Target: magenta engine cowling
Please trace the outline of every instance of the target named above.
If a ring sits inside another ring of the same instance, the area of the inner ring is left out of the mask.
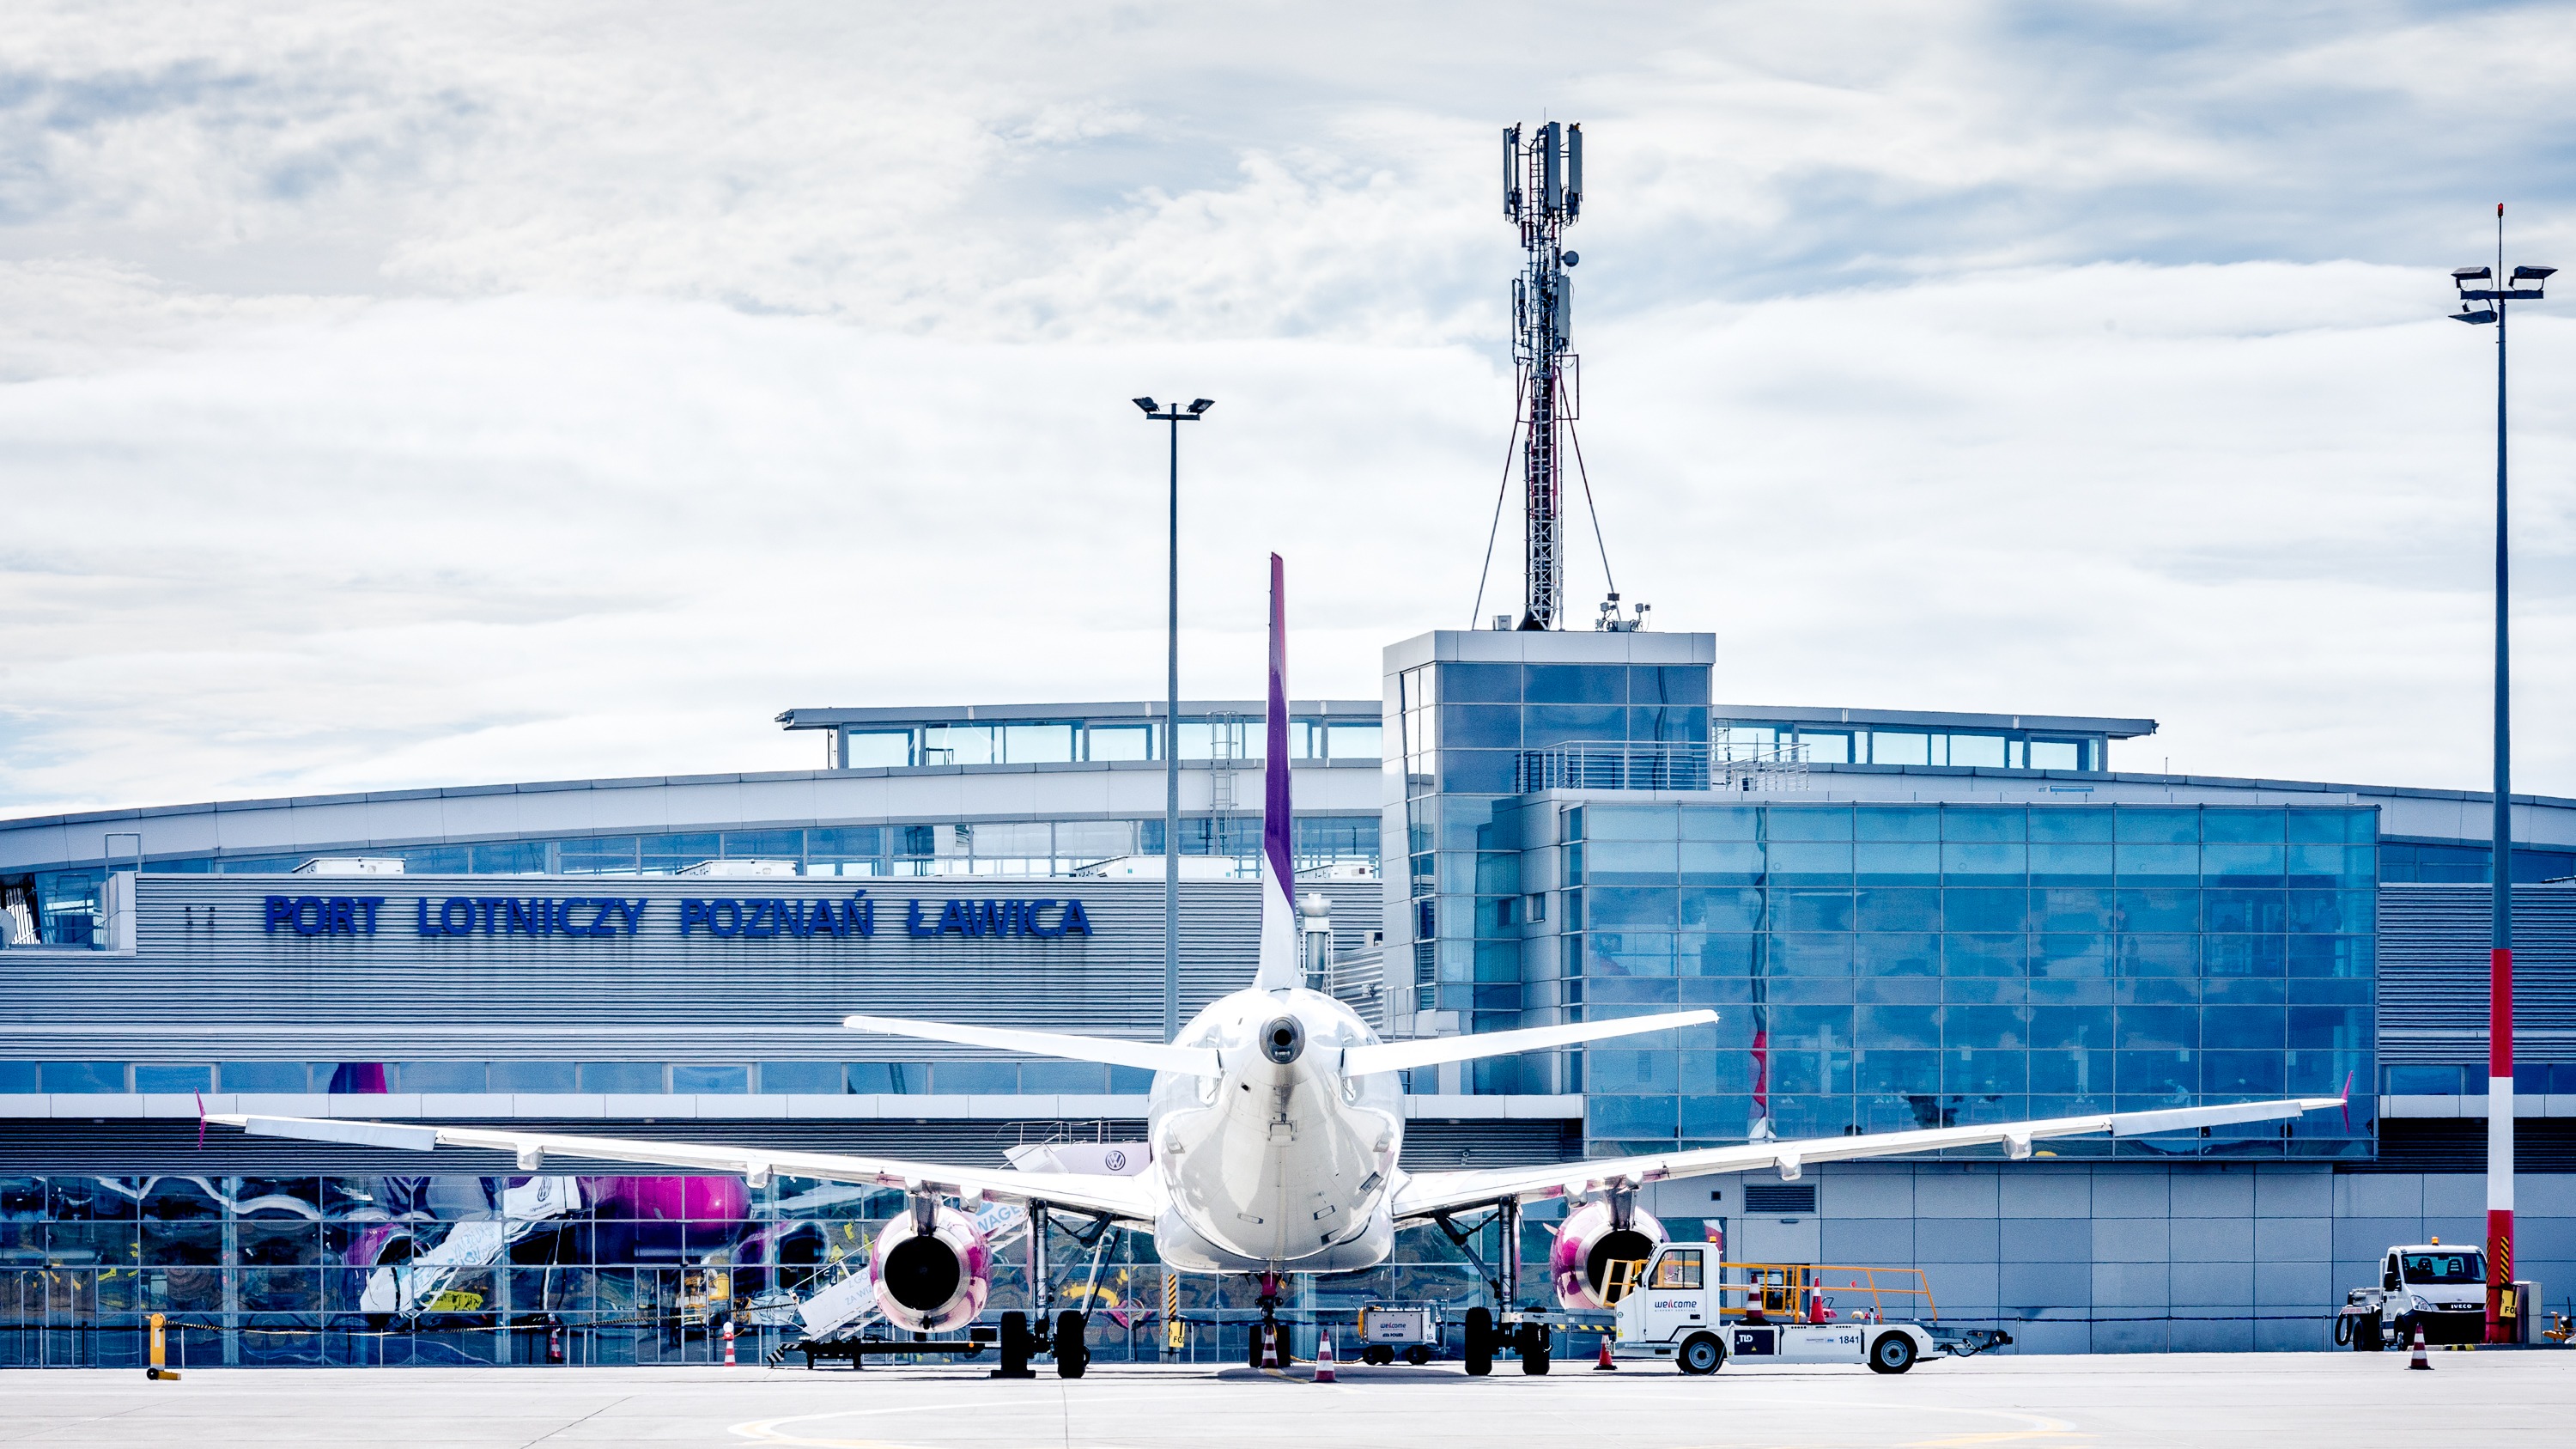
[[[869,1272],[879,1308],[899,1328],[914,1332],[944,1332],[967,1326],[981,1313],[990,1291],[991,1253],[986,1239],[967,1215],[944,1205],[934,1211],[929,1234],[920,1233],[909,1210],[898,1217],[877,1235],[870,1255]]]
[[[1632,1210],[1627,1228],[1614,1226],[1612,1204],[1605,1199],[1595,1201],[1570,1214],[1556,1237],[1550,1256],[1551,1277],[1560,1306],[1571,1311],[1601,1310],[1610,1307],[1603,1295],[1612,1262],[1649,1259],[1668,1236],[1661,1222],[1641,1209]]]

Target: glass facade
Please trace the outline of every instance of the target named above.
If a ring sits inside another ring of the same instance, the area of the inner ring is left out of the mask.
[[[1048,722],[989,722],[856,724],[840,727],[837,763],[842,768],[900,768],[933,766],[1161,760],[1163,728],[1158,717]],[[1178,726],[1179,757],[1185,761],[1258,760],[1264,747],[1263,717],[1256,712],[1181,715]],[[1293,717],[1289,733],[1290,757],[1297,760],[1375,761],[1381,757],[1383,730],[1373,717]]]
[[[750,1094],[909,1094],[1144,1095],[1152,1074],[1141,1069],[1016,1059],[924,1062],[777,1061],[736,1063],[534,1060],[449,1060],[367,1063],[266,1060],[185,1063],[106,1061],[0,1061],[0,1094],[171,1093],[198,1092],[243,1093]]]
[[[2375,811],[2370,808],[1624,803],[1598,797],[1528,797],[1502,813],[1492,833],[1516,839],[1519,895],[1478,898],[1478,948],[1514,958],[1521,1009],[1535,1022],[1713,1005],[1724,1020],[1669,1042],[1599,1049],[1548,1070],[1580,1078],[1594,1152],[1860,1132],[2335,1092],[2374,1073]],[[2347,1122],[2324,1115],[2179,1140],[2069,1141],[2058,1155],[2369,1156],[2374,1126],[2365,1087]]]
[[[1870,764],[2099,772],[2107,769],[2109,739],[2105,735],[2036,732],[2016,729],[1960,729],[1931,726],[1867,725],[1833,722],[1720,720],[1715,724],[1714,743],[1738,754],[1790,747],[1798,758],[1812,764]]]
[[[147,1314],[167,1314],[171,1367],[721,1363],[724,1320],[739,1324],[737,1353],[747,1365],[800,1336],[794,1303],[863,1267],[868,1244],[905,1205],[902,1193],[784,1177],[756,1190],[734,1177],[207,1176],[0,1176],[0,1367],[138,1367],[147,1360]],[[1091,1250],[1056,1226],[1048,1243],[1055,1300],[1066,1307],[1096,1293],[1089,1347],[1103,1361],[1155,1361],[1164,1338],[1162,1281],[1150,1233],[1113,1235],[1094,1273]],[[1470,1259],[1433,1228],[1400,1232],[1391,1262],[1367,1273],[1298,1280],[1296,1311],[1346,1323],[1362,1303],[1466,1298],[1480,1277]],[[1175,1274],[1187,1363],[1242,1363],[1259,1288],[1249,1275]],[[996,1243],[989,1324],[1028,1299],[1025,1234],[1009,1232]],[[1523,1223],[1523,1281],[1545,1281],[1552,1207],[1543,1204]],[[1490,1224],[1469,1235],[1481,1261],[1495,1260],[1498,1234]]]
[[[1514,844],[1494,833],[1495,804],[1513,794],[1524,753],[1578,743],[1706,746],[1709,726],[1709,671],[1705,665],[1625,665],[1444,661],[1406,671],[1397,678],[1399,747],[1404,790],[1417,1009],[1467,1012],[1472,1030],[1506,1029],[1518,1024],[1520,967],[1517,950],[1487,938],[1477,926],[1495,901],[1518,893]],[[1509,1072],[1509,1063],[1483,1063],[1476,1069],[1489,1081]]]

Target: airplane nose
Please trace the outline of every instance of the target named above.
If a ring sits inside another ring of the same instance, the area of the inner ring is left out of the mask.
[[[1304,1045],[1304,1032],[1301,1024],[1295,1017],[1283,1016],[1274,1020],[1262,1029],[1262,1042],[1265,1054],[1275,1064],[1288,1065],[1298,1061]]]

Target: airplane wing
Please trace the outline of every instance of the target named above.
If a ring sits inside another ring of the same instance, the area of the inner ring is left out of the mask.
[[[550,1158],[578,1158],[657,1165],[745,1176],[758,1185],[778,1174],[899,1189],[922,1189],[1025,1203],[1034,1201],[1148,1225],[1161,1207],[1150,1178],[1024,1172],[1006,1168],[972,1168],[865,1156],[684,1143],[517,1132],[417,1124],[218,1113],[206,1115],[206,1122],[240,1127],[250,1134],[423,1151],[443,1146],[476,1148],[514,1153],[520,1170],[534,1173]]]
[[[1341,1071],[1349,1078],[1429,1065],[1538,1050],[1601,1039],[1715,1023],[1720,1018],[1714,1010],[1695,1010],[1545,1027],[1400,1040],[1346,1048]]]
[[[1776,1168],[1784,1179],[1795,1179],[1811,1163],[1926,1152],[1946,1148],[2001,1144],[2015,1160],[2031,1156],[2034,1140],[2105,1133],[2119,1138],[2246,1122],[2294,1118],[2308,1111],[2345,1105],[2343,1098],[2306,1098],[1812,1139],[1756,1142],[1740,1145],[1515,1168],[1412,1173],[1393,1195],[1391,1210],[1398,1221],[1509,1198],[1540,1198],[1724,1172]]]
[[[987,1047],[1030,1054],[1200,1076],[1219,1074],[1218,1053],[1212,1049],[1069,1034],[855,1014],[845,1017],[843,1025],[851,1030]]]

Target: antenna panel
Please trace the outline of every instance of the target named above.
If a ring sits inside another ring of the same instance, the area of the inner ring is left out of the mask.
[[[1567,126],[1567,165],[1566,210],[1569,217],[1578,215],[1583,191],[1583,138],[1580,123]]]
[[[1503,135],[1504,163],[1504,197],[1506,218],[1510,220],[1519,221],[1522,200],[1521,183],[1520,126],[1515,125],[1505,128]]]
[[[1560,123],[1548,122],[1540,130],[1538,141],[1543,153],[1543,205],[1550,214],[1561,210],[1563,203],[1563,191],[1561,166]]]

